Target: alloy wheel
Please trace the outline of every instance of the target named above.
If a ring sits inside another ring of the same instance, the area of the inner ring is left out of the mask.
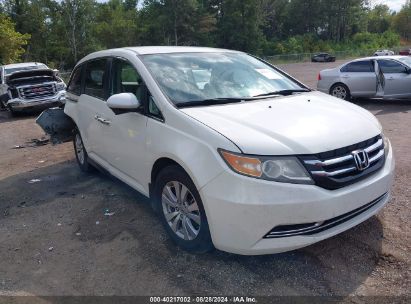
[[[82,141],[82,140],[79,134],[77,133],[75,136],[75,149],[79,163],[83,165],[84,164],[85,156],[84,151],[84,147]]]
[[[332,91],[332,96],[345,100],[347,97],[347,91],[345,87],[338,85],[340,86],[335,86]]]
[[[194,240],[199,234],[201,226],[201,219],[199,206],[194,196],[185,185],[177,181],[169,181],[164,187],[162,193],[162,198],[161,198],[163,213],[168,224],[174,233],[180,238],[187,241]]]

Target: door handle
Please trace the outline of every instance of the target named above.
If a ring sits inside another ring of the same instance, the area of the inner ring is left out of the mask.
[[[108,125],[112,122],[111,121],[103,118],[97,115],[96,116],[95,114],[94,119],[101,123],[106,124],[104,125]]]
[[[394,77],[388,77],[387,80],[394,80]]]
[[[342,78],[349,78],[351,76],[346,75],[342,75]]]

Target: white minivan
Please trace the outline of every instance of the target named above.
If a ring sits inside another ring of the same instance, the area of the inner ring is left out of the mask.
[[[366,110],[352,104],[310,89],[282,71],[259,59],[238,51],[192,47],[131,47],[96,52],[85,57],[75,66],[67,90],[67,101],[63,112],[75,123],[74,146],[79,168],[86,171],[97,165],[150,198],[170,237],[182,248],[195,252],[205,252],[215,247],[224,251],[247,255],[278,253],[306,246],[340,233],[364,221],[378,212],[389,200],[394,168],[394,159],[390,144],[376,118]]]

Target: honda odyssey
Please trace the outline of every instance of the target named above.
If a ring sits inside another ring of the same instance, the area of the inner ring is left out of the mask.
[[[394,168],[394,159],[390,144],[376,118],[366,110],[328,95],[312,90],[277,68],[257,58],[238,51],[193,47],[131,47],[96,52],[82,58],[73,71],[67,89],[67,100],[64,111],[75,124],[74,139],[75,154],[80,168],[86,172],[97,165],[151,199],[152,204],[170,237],[178,245],[188,251],[205,252],[215,247],[224,251],[248,255],[278,253],[306,246],[338,234],[366,220],[378,212],[389,200]]]

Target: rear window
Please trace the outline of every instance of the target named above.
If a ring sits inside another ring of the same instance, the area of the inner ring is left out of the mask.
[[[341,69],[341,72],[374,72],[374,66],[370,60],[366,60],[368,61],[358,61],[350,63],[345,66]]]
[[[91,96],[97,97],[103,99],[105,96],[105,74],[107,59],[97,59],[99,60],[94,60],[87,63],[85,71],[85,86],[84,93]]]

